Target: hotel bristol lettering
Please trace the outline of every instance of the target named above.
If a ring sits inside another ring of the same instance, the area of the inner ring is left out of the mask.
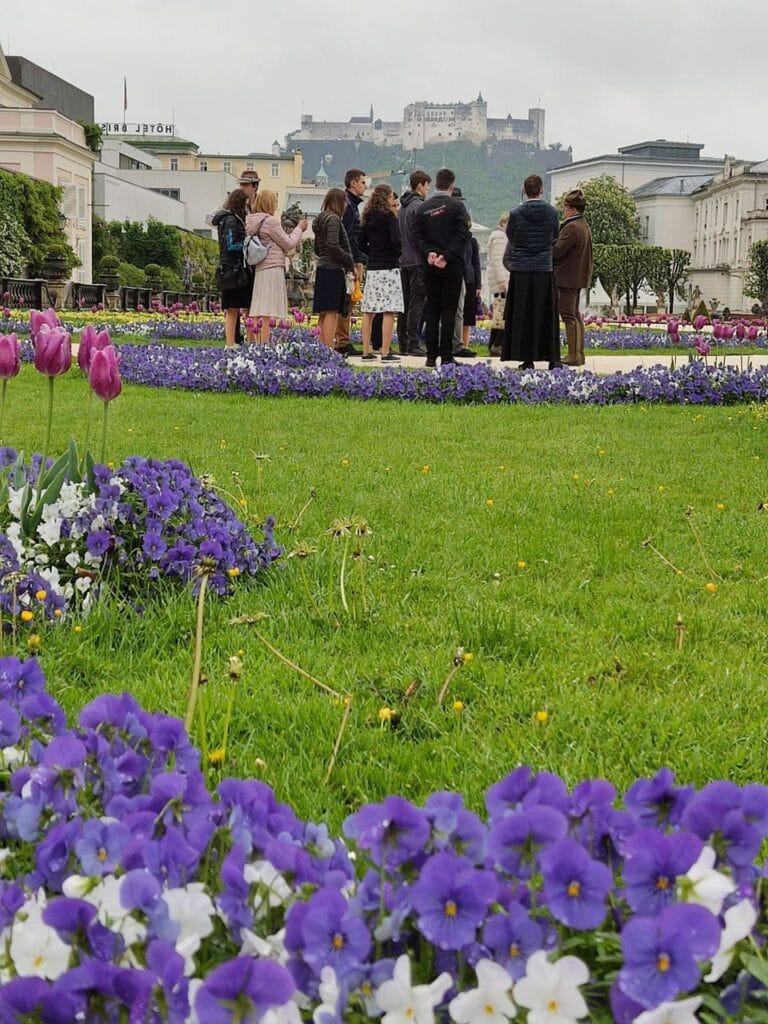
[[[153,123],[103,122],[99,124],[103,133],[108,135],[112,134],[133,135],[160,135],[173,136],[175,132],[175,127],[173,124]]]

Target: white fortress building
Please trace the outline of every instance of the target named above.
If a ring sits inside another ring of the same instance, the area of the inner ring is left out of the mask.
[[[430,144],[460,141],[468,141],[478,145],[493,141],[510,140],[517,141],[536,149],[545,149],[545,110],[537,107],[529,109],[527,119],[513,118],[510,113],[504,118],[488,118],[487,103],[480,93],[476,100],[465,103],[434,103],[427,101],[412,102],[405,107],[401,121],[385,121],[375,117],[372,105],[368,116],[352,117],[347,121],[315,121],[312,114],[301,115],[301,128],[287,135],[286,146],[290,147],[305,141],[335,141],[368,142],[378,145],[398,147],[408,150],[419,150]]]

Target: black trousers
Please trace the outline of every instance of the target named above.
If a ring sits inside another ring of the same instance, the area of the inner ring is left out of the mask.
[[[424,266],[424,278],[427,308],[426,347],[428,360],[434,360],[439,355],[443,361],[453,361],[453,340],[458,303],[463,277],[463,263],[456,261],[451,261],[442,269],[428,265]]]
[[[414,351],[420,347],[420,336],[426,302],[426,297],[423,265],[400,268],[404,299],[404,313],[399,315],[397,328],[401,352]]]

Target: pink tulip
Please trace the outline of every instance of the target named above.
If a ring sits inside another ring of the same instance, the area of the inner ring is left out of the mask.
[[[118,369],[118,361],[116,351],[112,345],[107,345],[104,349],[94,349],[91,356],[89,371],[89,383],[96,396],[105,402],[110,402],[120,394],[122,389],[122,383]]]
[[[729,324],[723,326],[723,336],[722,334],[724,340],[729,340],[733,338],[735,331],[735,327]]]
[[[752,324],[747,330],[746,335],[747,339],[752,342],[756,341],[758,337],[758,328]]]
[[[9,335],[0,335],[0,378],[6,380],[17,375],[20,371],[20,349],[17,334],[13,333]]]
[[[675,319],[670,319],[667,323],[667,330],[668,334],[673,335],[678,334],[679,328],[679,322]]]
[[[713,327],[713,334],[714,338],[720,340],[723,336],[723,326],[720,322],[716,322]]]
[[[92,356],[94,351],[101,350],[111,345],[111,337],[107,330],[96,332],[95,328],[91,325],[87,325],[81,334],[78,351],[78,364],[80,368],[84,373],[88,374]]]
[[[30,336],[33,342],[34,342],[41,327],[45,326],[52,329],[61,327],[61,324],[53,308],[49,308],[44,312],[33,310],[30,311]]]
[[[37,332],[35,339],[34,365],[38,372],[49,377],[54,377],[66,373],[70,368],[72,360],[70,336],[67,332],[60,328],[52,328],[46,323],[41,325]]]
[[[706,325],[707,319],[704,315],[699,314],[694,318],[693,323],[694,330],[699,331]]]
[[[700,355],[705,356],[710,353],[710,346],[708,341],[703,336],[699,336],[694,339],[693,345],[694,347]]]
[[[303,323],[305,319],[305,314],[300,310],[296,310],[294,313],[294,319],[297,324]]]
[[[746,329],[743,323],[736,324],[735,335],[737,339],[742,340],[746,337]]]

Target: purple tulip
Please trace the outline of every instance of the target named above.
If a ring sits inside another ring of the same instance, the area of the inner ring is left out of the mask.
[[[701,356],[707,356],[710,352],[710,345],[706,338],[702,336],[697,336],[693,342],[693,346]]]
[[[679,321],[675,319],[670,319],[667,323],[667,333],[671,335],[677,335],[679,331]]]
[[[746,333],[746,329],[743,323],[738,323],[735,328],[735,334],[736,338],[740,340],[744,340]]]
[[[122,381],[118,369],[117,353],[113,346],[107,344],[106,348],[93,350],[90,361],[89,371],[89,383],[94,393],[105,402],[110,402],[120,394],[122,389]]]
[[[723,325],[719,322],[714,324],[713,329],[713,334],[714,338],[720,340],[723,336]]]
[[[694,318],[693,322],[693,326],[696,331],[700,331],[707,323],[707,318],[703,315],[699,314]]]
[[[722,331],[722,335],[724,340],[730,340],[734,335],[736,329],[733,325],[727,324],[729,325],[723,325]]]
[[[747,328],[746,335],[748,341],[753,342],[757,340],[758,336],[758,327],[752,325]]]
[[[66,373],[70,368],[72,360],[70,336],[66,331],[59,327],[51,327],[47,322],[40,325],[35,336],[34,366],[42,374],[51,378]]]
[[[20,349],[18,339],[15,333],[8,335],[0,335],[0,378],[6,380],[17,375],[20,370]]]
[[[97,332],[92,325],[87,325],[82,332],[80,339],[78,350],[78,364],[81,370],[87,374],[89,371],[91,359],[94,351],[102,350],[111,345],[111,338],[109,332],[105,330]]]
[[[30,336],[33,342],[35,341],[38,333],[42,327],[52,328],[59,328],[62,326],[60,321],[53,308],[49,308],[44,312],[33,310],[30,311]]]

